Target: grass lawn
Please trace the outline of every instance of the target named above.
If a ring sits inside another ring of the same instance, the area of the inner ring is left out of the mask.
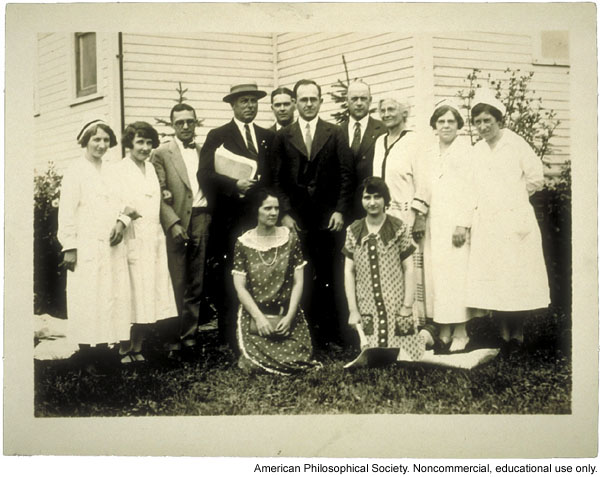
[[[36,417],[97,416],[323,414],[371,414],[375,413],[414,414],[569,414],[571,410],[571,383],[570,319],[561,314],[548,314],[527,319],[525,330],[529,350],[504,358],[500,357],[473,370],[450,369],[414,364],[397,364],[379,368],[344,370],[342,366],[357,354],[351,351],[325,356],[317,356],[324,364],[323,368],[292,377],[256,374],[250,375],[238,369],[231,353],[218,346],[216,330],[202,333],[203,348],[197,360],[174,365],[163,361],[158,342],[148,340],[147,363],[130,367],[117,366],[105,377],[94,377],[81,373],[71,360],[35,362],[35,413]],[[484,320],[477,320],[471,324],[471,333],[485,340],[492,336],[492,325]]]

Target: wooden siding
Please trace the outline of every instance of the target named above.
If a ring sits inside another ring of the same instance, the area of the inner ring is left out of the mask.
[[[278,86],[286,86],[292,89],[295,82],[303,78],[313,79],[321,86],[324,100],[320,115],[323,119],[333,121],[331,114],[339,109],[330,97],[330,93],[336,90],[332,87],[339,79],[346,80],[342,58],[343,54],[347,63],[350,79],[360,78],[370,85],[375,106],[377,100],[381,95],[393,91],[399,92],[414,106],[415,66],[415,57],[414,38],[410,35],[398,33],[312,33],[308,34],[288,33],[279,33],[277,37],[277,66]]]
[[[203,142],[209,130],[224,124],[232,118],[231,107],[222,101],[232,84],[238,84],[245,81],[255,81],[260,88],[270,93],[273,88],[273,34],[253,34],[195,33],[191,34],[153,35],[123,34],[123,69],[125,124],[142,119],[154,125],[162,133],[173,133],[172,129],[156,123],[155,118],[168,119],[169,113],[177,98],[178,81],[188,90],[185,94],[186,102],[193,106],[202,122],[202,127],[196,129],[198,142]],[[273,117],[269,105],[269,98],[259,101],[258,124],[268,127],[273,123]]]
[[[120,128],[113,104],[114,98],[114,65],[111,59],[115,57],[116,34],[97,34],[97,66],[98,92],[97,99],[88,102],[76,103],[72,76],[74,57],[71,51],[74,44],[74,33],[49,33],[39,35],[37,43],[38,49],[36,73],[37,77],[36,94],[37,102],[34,120],[35,133],[35,157],[34,166],[37,172],[43,172],[47,167],[49,162],[54,162],[61,171],[69,162],[81,156],[81,149],[76,142],[76,136],[83,123],[97,117],[103,119],[114,125],[115,132]],[[120,155],[117,147],[108,152],[110,158]]]
[[[533,65],[534,40],[530,34],[518,34],[473,32],[465,33],[433,34],[434,92],[435,101],[448,97],[455,97],[458,91],[467,87],[467,75],[475,68],[482,70],[479,76],[481,85],[487,84],[488,73],[495,79],[505,81],[509,75],[505,71],[508,67],[512,70],[520,70],[520,74],[532,71],[534,75],[531,85],[537,97],[541,97],[544,107],[555,111],[560,122],[551,141],[553,148],[553,154],[543,158],[548,166],[546,170],[547,175],[552,176],[560,172],[562,164],[569,159],[570,147],[570,80],[569,67]]]

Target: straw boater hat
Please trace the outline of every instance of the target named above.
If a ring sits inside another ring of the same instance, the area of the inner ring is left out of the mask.
[[[223,98],[224,102],[230,103],[239,96],[244,95],[249,95],[254,96],[258,99],[264,98],[267,94],[266,92],[259,90],[256,83],[244,83],[246,84],[233,85],[230,89],[230,93]]]
[[[496,98],[494,94],[490,89],[482,88],[477,90],[473,99],[471,107],[471,111],[476,106],[479,104],[485,104],[491,106],[499,111],[504,117],[506,113],[506,108],[501,101]]]

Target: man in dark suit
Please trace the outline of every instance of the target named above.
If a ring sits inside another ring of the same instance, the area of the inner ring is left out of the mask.
[[[168,345],[171,357],[178,357],[181,351],[192,351],[196,344],[196,333],[199,321],[201,297],[203,292],[205,261],[208,238],[208,230],[211,219],[211,210],[214,204],[214,195],[211,187],[200,187],[197,180],[200,148],[193,140],[197,121],[195,110],[185,103],[174,105],[170,114],[171,122],[175,132],[175,138],[170,142],[160,145],[153,153],[151,160],[155,167],[163,195],[160,214],[161,223],[166,235],[168,263],[179,316],[176,320],[165,320]]]
[[[288,125],[294,121],[295,103],[295,97],[293,91],[285,87],[279,87],[271,92],[271,108],[274,114],[276,121],[269,129],[275,132]]]
[[[357,191],[364,179],[373,175],[373,162],[375,143],[377,138],[386,132],[386,128],[382,122],[371,117],[369,113],[372,99],[369,86],[361,81],[355,81],[349,85],[347,92],[347,102],[350,119],[343,122],[341,126],[353,154],[353,168],[355,182],[353,186],[355,192],[354,196],[351,220],[358,219],[365,215],[362,205],[362,200]]]
[[[276,162],[274,181],[280,196],[280,207],[283,225],[298,231],[303,242],[313,274],[313,280],[307,280],[307,292],[309,296],[308,315],[318,347],[327,348],[342,344],[341,321],[346,319],[344,308],[341,247],[343,243],[344,217],[348,214],[352,199],[352,156],[340,127],[319,119],[318,114],[322,103],[321,90],[318,84],[311,80],[299,80],[294,89],[299,117],[297,121],[278,132],[273,149]]]
[[[226,258],[220,262],[226,268],[221,268],[222,277],[217,278],[216,283],[227,283],[228,293],[221,296],[219,325],[221,342],[228,342],[235,350],[235,327],[231,322],[236,300],[227,272],[231,263],[235,241],[240,234],[255,225],[256,214],[250,211],[249,193],[258,186],[271,184],[271,167],[270,154],[275,133],[254,124],[258,109],[258,100],[266,96],[266,92],[260,91],[255,83],[233,85],[229,93],[222,100],[230,104],[233,112],[233,119],[225,125],[209,131],[200,153],[200,167],[198,173],[198,180],[201,187],[216,188],[217,194],[211,229],[211,256]],[[215,152],[220,146],[235,154],[257,162],[257,172],[254,178],[237,180],[215,172]]]

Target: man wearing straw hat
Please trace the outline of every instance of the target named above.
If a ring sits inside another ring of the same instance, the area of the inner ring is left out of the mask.
[[[233,117],[231,121],[209,132],[200,153],[200,167],[198,173],[199,184],[217,188],[216,208],[213,215],[213,223],[211,227],[211,255],[219,257],[227,256],[226,264],[230,262],[236,238],[246,229],[255,224],[247,223],[252,214],[246,213],[249,206],[248,194],[258,186],[270,184],[271,178],[270,153],[275,133],[259,126],[254,123],[258,110],[258,100],[266,96],[266,92],[259,90],[256,83],[249,82],[231,86],[230,91],[222,100],[231,106]],[[256,174],[250,178],[237,179],[215,172],[215,151],[221,147],[234,154],[256,162]],[[235,347],[234,326],[226,325],[220,312],[220,323],[221,341],[226,340]],[[223,305],[219,308],[226,309],[235,304],[235,293],[231,290],[230,299],[223,295],[223,299],[230,302],[229,306]]]

